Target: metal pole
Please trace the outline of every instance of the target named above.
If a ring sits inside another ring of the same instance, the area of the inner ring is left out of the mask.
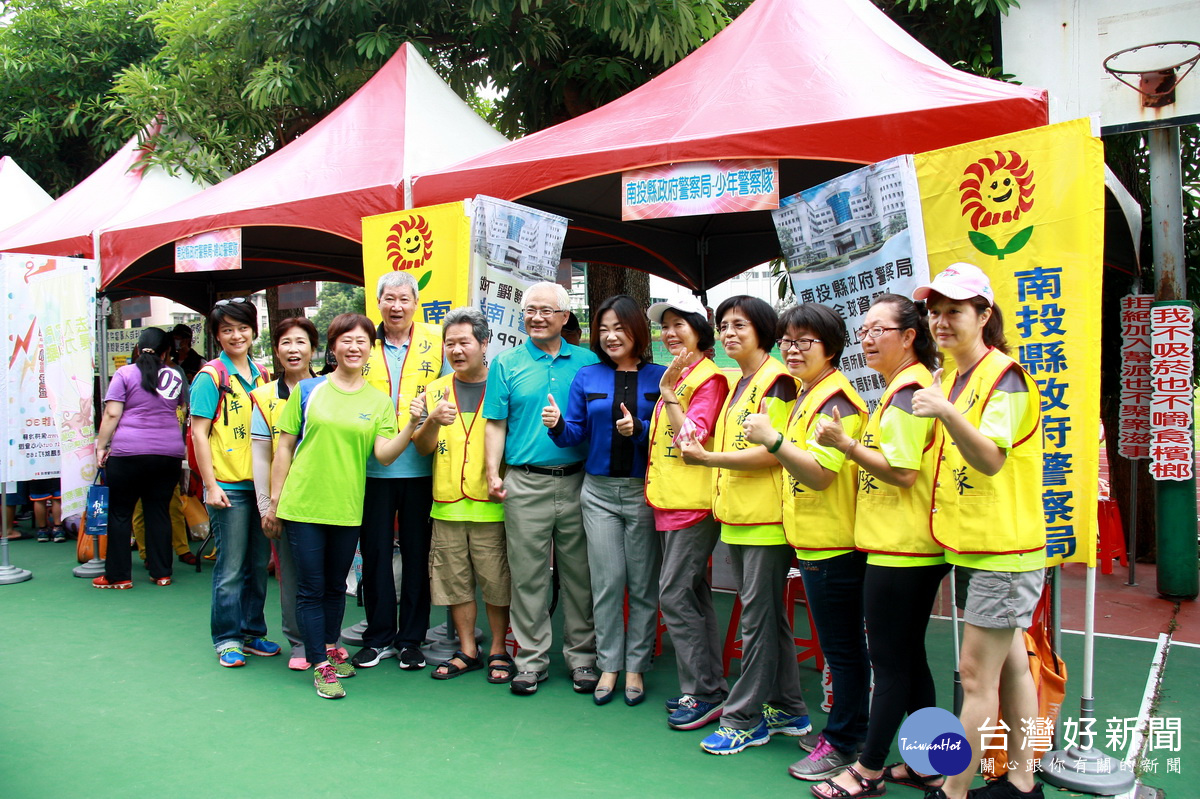
[[[1126,532],[1127,544],[1128,580],[1126,584],[1130,586],[1136,586],[1136,555],[1138,510],[1137,505],[1139,470],[1139,460],[1130,460],[1130,508]]]
[[[2,537],[0,537],[0,585],[12,584],[30,580],[33,576],[30,571],[18,568],[10,565],[8,549],[9,545],[8,536],[10,531],[7,516],[7,483],[0,482],[0,530],[2,530]]]
[[[1181,301],[1187,298],[1183,238],[1182,190],[1179,128],[1154,128],[1149,133],[1149,158],[1156,301]],[[1197,552],[1197,503],[1195,476],[1189,480],[1156,480],[1157,591],[1164,597],[1194,599],[1200,592],[1200,576]]]
[[[1126,792],[1133,786],[1135,778],[1134,772],[1121,770],[1121,762],[1092,746],[1096,733],[1093,691],[1094,651],[1094,617],[1096,582],[1096,566],[1088,566],[1086,574],[1084,628],[1084,646],[1081,706],[1078,729],[1080,740],[1063,749],[1056,749],[1046,753],[1041,760],[1042,778],[1049,784],[1072,791],[1109,796]]]

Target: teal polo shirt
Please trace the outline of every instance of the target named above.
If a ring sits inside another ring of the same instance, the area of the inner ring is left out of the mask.
[[[524,344],[498,355],[490,369],[482,412],[485,419],[508,420],[504,460],[509,465],[553,466],[581,462],[586,458],[586,443],[565,449],[558,447],[549,436],[541,418],[542,409],[548,404],[548,395],[552,394],[559,407],[565,411],[572,381],[580,368],[600,362],[592,351],[562,341],[558,356],[552,357],[534,345],[532,339],[526,339]]]

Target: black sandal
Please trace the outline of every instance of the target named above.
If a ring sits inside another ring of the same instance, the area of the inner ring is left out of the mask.
[[[859,791],[854,793],[839,785],[830,778],[810,788],[813,795],[819,799],[864,799],[868,797],[877,797],[885,795],[884,778],[869,779],[862,776],[853,766],[849,766],[845,771],[856,779],[859,785]],[[817,789],[824,784],[831,793],[820,793]]]
[[[452,658],[438,665],[431,673],[431,678],[439,680],[447,680],[468,672],[483,668],[483,664],[478,656],[474,657],[467,656],[461,650],[455,652]],[[462,668],[451,661],[455,659],[461,660],[466,665]],[[439,673],[438,669],[447,669]]]
[[[927,791],[941,787],[944,780],[944,775],[938,774],[923,776],[917,773],[906,762],[899,762],[884,767],[883,779],[888,782]],[[889,776],[896,767],[903,767],[906,773],[906,777],[898,778]]]
[[[488,670],[487,681],[493,684],[503,684],[511,682],[515,676],[516,672],[516,667],[513,659],[508,653],[501,653],[489,656],[487,660],[487,668]],[[494,677],[492,671],[499,671],[504,672],[503,676],[499,678]]]

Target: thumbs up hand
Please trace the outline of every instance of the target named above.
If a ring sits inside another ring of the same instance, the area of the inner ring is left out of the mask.
[[[561,417],[561,412],[552,394],[548,394],[548,398],[549,404],[542,409],[542,422],[548,428],[552,429],[556,427]]]
[[[818,422],[816,429],[816,440],[821,446],[832,447],[844,452],[851,445],[851,439],[845,432],[841,422],[841,416],[839,407],[834,405],[830,419],[823,419]]]
[[[635,425],[634,420],[630,412],[622,402],[620,406],[622,413],[622,417],[618,419],[615,425],[617,432],[624,437],[630,437],[634,435],[635,429]]]
[[[774,445],[778,439],[778,432],[773,428],[771,420],[766,411],[765,399],[760,401],[758,413],[748,415],[743,423],[743,432],[747,440],[751,443],[770,447]]]
[[[941,385],[943,370],[939,368],[933,374],[933,383],[928,387],[917,390],[912,396],[912,411],[915,416],[926,418],[940,418],[947,410],[953,411],[953,405],[947,400],[942,391]]]
[[[421,391],[413,399],[410,403],[409,410],[410,419],[413,425],[419,424],[421,418],[427,409],[425,392]]]
[[[438,425],[447,426],[452,424],[456,421],[458,413],[456,407],[448,402],[447,397],[443,397],[434,409],[430,412],[430,416]]]

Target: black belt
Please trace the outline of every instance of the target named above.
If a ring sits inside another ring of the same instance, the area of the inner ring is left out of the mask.
[[[547,468],[529,465],[522,465],[515,467],[523,470],[527,473],[557,477],[564,477],[576,474],[583,470],[583,463],[576,463],[563,466]]]

